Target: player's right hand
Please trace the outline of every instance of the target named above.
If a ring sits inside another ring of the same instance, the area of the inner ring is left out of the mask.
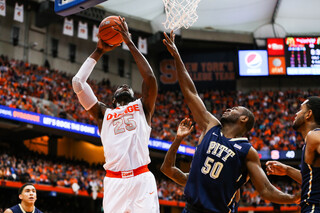
[[[270,161],[266,162],[266,170],[268,175],[274,175],[283,176],[287,174],[287,165],[284,164],[277,161]]]
[[[102,52],[103,53],[105,53],[114,49],[119,46],[120,46],[120,44],[116,46],[116,45],[113,46],[109,45],[101,40],[97,34],[99,40],[98,41],[96,49]]]
[[[177,137],[183,138],[190,134],[193,130],[194,126],[193,127],[192,122],[190,118],[186,118],[182,120],[179,125],[177,132]]]

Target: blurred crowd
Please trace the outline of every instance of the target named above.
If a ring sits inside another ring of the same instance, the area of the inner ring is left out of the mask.
[[[83,161],[73,160],[67,160],[63,158],[60,158],[49,160],[47,156],[34,153],[32,155],[26,154],[22,156],[11,155],[4,153],[0,155],[0,180],[7,180],[23,182],[28,182],[41,184],[45,184],[53,186],[71,187],[76,195],[79,190],[85,190],[90,194],[92,192],[99,193],[103,188],[102,186],[105,173],[101,166],[91,165]]]
[[[57,186],[71,188],[76,195],[81,190],[86,190],[95,200],[97,197],[97,193],[103,192],[103,179],[105,175],[102,165],[90,165],[84,161],[74,160],[69,160],[62,157],[50,159],[47,156],[31,152],[29,152],[19,156],[13,154],[3,153],[0,154],[0,181],[5,180],[16,181],[24,183],[28,182],[53,186]],[[157,179],[159,199],[168,200],[183,200],[183,188],[172,181],[167,179]]]
[[[79,190],[86,190],[90,196],[91,195],[94,200],[97,198],[97,193],[103,192],[103,179],[105,175],[102,165],[89,164],[83,161],[75,160],[69,160],[62,157],[49,159],[48,156],[43,155],[32,152],[26,152],[20,156],[6,153],[0,153],[0,180],[8,180],[22,182],[22,183],[29,182],[41,184],[71,188],[76,196]],[[168,179],[162,179],[156,175],[158,191],[158,196],[160,200],[177,201],[184,201],[183,192],[185,188]],[[250,182],[241,187],[241,195],[240,206],[267,206],[272,205],[269,201],[263,200]],[[283,180],[272,181],[275,186],[280,190],[292,194],[297,192],[301,189],[296,182],[287,179]]]
[[[262,199],[258,192],[255,189],[252,183],[250,181],[241,187],[241,192],[240,205],[243,206],[255,206],[253,207],[260,206],[270,206],[274,205],[274,204],[267,200]],[[300,189],[300,185],[296,182],[289,178],[288,177],[284,178],[279,177],[279,178],[274,181],[270,181],[275,187],[283,192],[291,194],[294,194],[299,193]],[[291,204],[294,205],[296,204]]]
[[[239,105],[247,107],[254,113],[256,120],[255,126],[248,136],[255,149],[260,150],[292,150],[301,149],[304,140],[291,127],[295,114],[306,97],[313,95],[320,96],[320,90],[313,90],[305,91],[292,89],[285,91],[253,91],[245,93],[238,91],[216,91],[210,90],[199,93],[207,109],[218,118],[228,108]],[[94,124],[94,121],[79,103],[72,89],[71,80],[73,76],[63,72],[1,56],[0,61],[0,105],[26,110],[38,113],[44,113],[63,118],[85,123]],[[7,153],[0,153],[0,180],[8,180],[53,185],[51,186],[71,187],[76,194],[78,190],[87,190],[89,194],[102,192],[103,179],[105,172],[100,165],[90,165],[84,161],[69,160],[62,158],[51,160],[44,156],[37,154],[22,156],[11,155]],[[152,138],[170,141],[174,139],[177,127],[181,120],[186,116],[193,117],[184,101],[183,96],[180,91],[159,91],[156,103],[156,108],[152,122]],[[168,179],[157,179],[158,191],[159,198],[165,200],[176,200],[183,201],[183,188]],[[115,88],[111,86],[110,81],[106,79],[99,82],[88,80],[98,99],[110,106]],[[250,182],[241,188],[241,203],[252,205],[272,205],[267,201],[262,200]],[[283,191],[293,193],[299,190],[299,186],[293,182],[274,182],[276,186]],[[184,144],[195,146],[201,132],[196,124],[195,131],[183,141]],[[55,105],[56,110],[40,100],[44,100]],[[137,98],[141,95],[136,93]]]
[[[0,105],[3,105],[39,113],[49,114],[54,116],[90,124],[95,124],[93,119],[83,108],[79,103],[75,94],[72,89],[71,80],[73,76],[60,71],[50,69],[46,67],[35,65],[1,56],[0,61]],[[297,135],[291,126],[295,114],[298,110],[302,101],[307,97],[311,95],[320,95],[320,90],[304,91],[300,90],[274,91],[253,91],[245,93],[238,91],[216,91],[210,90],[199,93],[207,109],[219,118],[226,109],[235,106],[239,105],[247,107],[254,112],[256,120],[255,125],[248,137],[256,150],[296,150],[302,147],[303,141],[300,135]],[[192,117],[180,91],[160,91],[157,98],[155,111],[152,122],[152,128],[151,137],[153,138],[171,141],[174,139],[177,127],[180,121],[186,116]],[[88,82],[93,89],[99,100],[111,106],[112,98],[115,87],[112,87],[108,79],[105,79],[100,82],[90,81]],[[188,145],[195,146],[200,133],[199,129],[196,124],[195,132],[186,138],[182,143]],[[41,102],[42,99],[53,104],[57,109]],[[141,94],[136,94],[137,99]]]

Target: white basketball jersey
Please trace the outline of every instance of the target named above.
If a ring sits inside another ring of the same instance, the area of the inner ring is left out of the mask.
[[[101,131],[101,140],[103,145],[105,160],[104,169],[114,171],[124,171],[134,169],[147,164],[151,162],[149,155],[148,144],[151,131],[151,127],[147,123],[141,100],[137,99],[127,105],[118,107],[115,109],[108,108],[105,112],[104,118]]]

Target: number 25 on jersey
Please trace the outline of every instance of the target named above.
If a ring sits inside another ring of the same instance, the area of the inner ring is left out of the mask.
[[[115,135],[122,133],[124,133],[126,131],[131,131],[135,129],[136,129],[136,122],[132,119],[134,119],[132,114],[127,114],[113,121],[114,131]]]

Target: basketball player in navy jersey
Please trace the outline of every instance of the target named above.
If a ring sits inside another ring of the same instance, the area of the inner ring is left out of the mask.
[[[27,183],[20,187],[18,192],[19,194],[19,198],[21,201],[21,203],[16,205],[12,207],[7,209],[4,213],[42,213],[40,210],[35,207],[35,203],[37,199],[37,195],[36,190],[33,184],[29,183]]]
[[[270,161],[266,162],[268,175],[287,175],[296,181],[301,184],[301,212],[304,213],[314,212],[320,213],[320,97],[313,96],[306,99],[301,105],[300,109],[297,113],[293,123],[293,127],[296,131],[300,132],[305,140],[305,144],[302,150],[301,167],[301,171],[292,167],[276,161]]]
[[[173,165],[168,167],[163,168],[164,173],[172,179],[185,185],[185,190],[184,192],[187,202],[184,213],[203,212],[231,212],[235,210],[233,204],[238,189],[250,178],[256,189],[264,199],[277,203],[294,203],[298,197],[287,194],[280,191],[270,183],[266,175],[262,169],[257,151],[252,147],[247,138],[242,137],[253,127],[254,121],[254,117],[251,111],[244,107],[239,106],[227,110],[222,116],[220,121],[209,112],[200,98],[194,85],[185,67],[178,51],[174,43],[175,36],[172,30],[169,37],[164,33],[165,38],[163,42],[173,57],[175,62],[179,83],[186,102],[192,113],[194,119],[202,131],[197,148],[192,161],[190,172],[187,174],[182,172]]]

